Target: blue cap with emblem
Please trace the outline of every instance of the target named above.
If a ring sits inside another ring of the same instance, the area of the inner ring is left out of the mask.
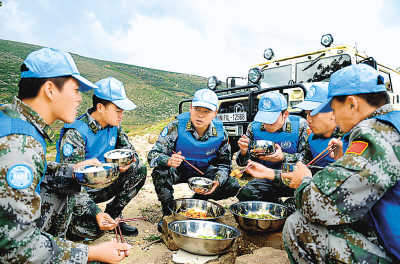
[[[255,117],[254,116],[254,121],[256,121],[268,124],[272,124],[276,122],[281,112],[282,111],[287,109],[287,102],[285,98],[281,93],[275,92],[267,92],[261,96],[258,106],[258,111]]]
[[[299,108],[305,110],[312,110],[310,114],[311,116],[315,116],[317,114],[321,112],[329,112],[333,111],[329,108],[331,107],[326,107],[326,106],[322,108],[320,106],[328,100],[328,82],[316,82],[312,84],[311,85],[307,90],[306,99],[305,97],[304,101],[294,106],[294,107]]]
[[[386,91],[386,87],[384,83],[384,78],[379,74],[377,70],[368,65],[364,64],[359,64],[355,65],[351,65],[341,69],[331,75],[328,90],[328,101],[320,107],[330,107],[332,99],[336,96],[349,95],[353,95],[369,93],[376,93]]]
[[[132,110],[136,108],[136,105],[126,96],[125,89],[123,83],[116,79],[112,77],[108,77],[95,83],[99,88],[95,90],[95,95],[100,98],[106,100],[110,101],[118,107],[123,110]]]
[[[209,89],[203,89],[196,91],[192,100],[192,106],[195,107],[204,107],[213,111],[216,111],[218,107],[218,98],[215,92]]]
[[[55,49],[49,48],[43,48],[33,52],[28,55],[24,62],[28,69],[28,71],[21,71],[21,78],[52,78],[66,76],[71,76],[79,82],[79,87],[80,91],[87,91],[91,89],[96,89],[97,86],[85,78],[81,76],[77,68],[73,59],[69,53]]]

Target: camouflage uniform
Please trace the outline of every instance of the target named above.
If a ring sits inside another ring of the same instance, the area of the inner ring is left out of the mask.
[[[369,212],[380,198],[397,183],[400,177],[400,136],[398,131],[390,124],[372,118],[362,121],[353,128],[349,137],[349,148],[343,157],[326,167],[311,178],[305,178],[295,194],[298,211],[287,219],[283,233],[284,244],[292,263],[391,263],[390,258],[379,241],[369,218]],[[351,144],[356,141],[369,143],[365,151],[358,153],[350,152]],[[370,117],[384,114],[392,111],[392,106],[384,105],[376,110]]]
[[[148,155],[148,160],[150,167],[155,167],[152,173],[153,181],[158,198],[163,207],[163,215],[170,215],[170,209],[173,205],[173,184],[184,183],[194,175],[183,175],[180,171],[180,167],[174,168],[167,166],[168,160],[175,149],[176,142],[178,137],[178,120],[176,119],[168,124],[164,129],[157,141]],[[224,138],[220,146],[217,151],[217,157],[211,161],[211,163],[205,173],[205,177],[218,181],[219,185],[213,193],[207,196],[195,195],[196,198],[205,199],[210,199],[219,200],[234,196],[240,187],[236,179],[229,176],[231,169],[231,149],[228,140],[228,135],[224,130]],[[212,122],[202,138],[199,136],[191,122],[189,120],[186,126],[186,131],[190,132],[196,140],[202,141],[206,141],[211,137],[216,136],[216,129]],[[197,173],[193,169],[193,174]]]
[[[280,171],[275,169],[275,180],[272,181],[267,179],[254,179],[241,188],[237,196],[240,201],[262,201],[277,202],[279,197],[286,197],[293,196],[294,190],[283,184],[280,180]],[[305,119],[301,118],[300,121],[300,136],[297,148],[298,153],[292,154],[284,153],[284,158],[283,162],[292,162],[296,160],[302,160],[305,153],[305,149],[307,145],[307,139],[310,133],[309,127]],[[245,156],[242,156],[239,150],[236,161],[239,166],[246,166],[248,159],[255,159],[250,156],[249,150]],[[247,128],[246,135],[250,139],[249,145],[255,144],[252,129],[253,122],[251,122]],[[287,118],[281,129],[276,132],[291,132],[292,126],[290,120]]]
[[[0,138],[0,209],[1,213],[0,220],[0,242],[1,246],[0,259],[0,263],[86,263],[88,256],[88,248],[86,245],[75,243],[54,237],[44,232],[40,231],[36,224],[41,214],[41,197],[35,190],[42,176],[45,169],[45,155],[41,144],[36,140],[30,136],[17,134],[13,134],[8,136]],[[0,109],[3,113],[11,117],[25,120],[32,124],[40,133],[45,138],[51,141],[54,137],[54,133],[41,117],[28,106],[15,97],[13,104],[1,106]],[[31,168],[34,177],[31,186],[24,189],[15,189],[10,187],[6,179],[7,172],[12,166],[18,164],[24,164]]]
[[[54,199],[57,194],[50,194],[46,191],[46,197],[43,197],[44,201],[44,207],[48,210],[43,214],[47,214],[52,217],[45,229],[45,230],[59,236],[65,236],[65,233],[68,229],[67,237],[73,240],[77,240],[85,238],[96,238],[104,234],[99,228],[96,219],[96,215],[102,210],[95,204],[107,201],[113,198],[106,206],[105,212],[114,218],[119,217],[125,207],[137,194],[144,184],[146,179],[147,169],[140,160],[133,146],[129,141],[128,137],[119,127],[116,149],[133,149],[136,162],[132,163],[128,170],[120,175],[116,181],[108,187],[101,189],[82,188],[82,192],[77,194],[64,196],[59,199]],[[59,147],[60,151],[60,162],[75,163],[85,160],[85,143],[79,132],[75,129],[68,129],[63,136]],[[88,124],[91,130],[95,133],[102,128],[98,122],[90,116],[89,112],[80,120]],[[64,144],[70,144],[74,147],[72,154],[68,156],[64,156],[62,151]],[[61,223],[65,223],[62,228]]]

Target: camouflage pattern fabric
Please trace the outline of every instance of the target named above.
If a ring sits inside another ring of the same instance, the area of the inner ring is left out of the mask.
[[[0,258],[0,263],[86,263],[88,256],[88,247],[85,245],[71,242],[60,238],[56,238],[49,234],[41,231],[38,227],[36,223],[40,217],[41,211],[41,196],[35,192],[36,187],[43,174],[45,159],[45,154],[40,143],[30,136],[15,134],[0,138]],[[5,114],[11,117],[28,121],[48,140],[53,140],[54,134],[52,130],[38,114],[20,100],[15,98],[13,104],[0,106],[0,110]],[[33,173],[33,182],[27,188],[21,189],[15,189],[8,185],[6,177],[10,168],[17,164],[23,164],[29,167]]]
[[[298,211],[287,219],[283,233],[285,247],[293,263],[391,263],[392,261],[385,251],[369,221],[368,213],[377,201],[400,180],[400,136],[397,130],[391,125],[375,119],[367,119],[362,121],[351,130],[348,149],[344,156],[326,167],[311,178],[303,179],[302,185],[296,190],[295,197]],[[352,143],[358,141],[364,142],[368,144],[366,149],[357,153],[349,151]],[[376,110],[370,117],[384,114],[392,111],[391,105],[385,105]]]
[[[167,125],[161,133],[157,141],[148,155],[148,160],[150,167],[154,167],[152,174],[153,182],[158,198],[162,205],[164,215],[170,215],[168,207],[172,207],[173,201],[173,184],[188,182],[187,181],[192,175],[183,175],[180,171],[179,167],[176,169],[167,166],[168,160],[175,148],[175,144],[178,137],[178,120],[174,120]],[[217,157],[211,161],[210,165],[205,173],[205,177],[218,181],[219,185],[214,193],[206,197],[202,197],[203,200],[207,198],[217,200],[224,199],[235,195],[240,187],[236,179],[229,176],[231,169],[231,149],[228,140],[228,136],[225,130],[224,140],[217,151]],[[191,122],[189,120],[186,128],[193,136],[196,140],[205,141],[210,137],[216,134],[216,130],[212,122],[208,129],[202,137],[199,136]]]
[[[96,238],[104,234],[98,227],[95,216],[102,210],[95,204],[107,201],[113,198],[111,202],[106,205],[105,212],[114,218],[121,216],[123,208],[134,198],[145,183],[147,172],[145,165],[141,161],[133,146],[129,141],[128,137],[119,127],[116,149],[130,149],[134,151],[134,155],[136,162],[132,163],[127,171],[120,174],[117,180],[111,185],[102,189],[91,189],[86,187],[82,189],[81,193],[67,196],[61,196],[53,193],[47,188],[42,194],[44,200],[43,207],[47,209],[42,213],[48,215],[50,219],[44,230],[58,236],[66,236],[72,240],[81,240],[85,238]],[[70,144],[74,147],[71,155],[65,156],[61,150],[60,162],[71,163],[76,163],[85,160],[85,143],[79,132],[74,129],[68,129],[65,133],[61,141],[60,148],[62,151],[65,144]],[[88,114],[81,120],[89,125],[93,132],[95,132],[101,129],[101,125]],[[63,227],[60,227],[60,219],[64,219]],[[71,218],[71,211],[73,216]],[[53,233],[55,231],[59,232]]]

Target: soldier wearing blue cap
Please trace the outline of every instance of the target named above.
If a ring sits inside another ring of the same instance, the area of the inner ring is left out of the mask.
[[[1,228],[0,263],[83,263],[94,260],[109,262],[116,262],[121,260],[126,256],[118,251],[129,249],[129,245],[109,241],[93,246],[89,246],[54,237],[40,230],[37,224],[41,215],[40,183],[46,170],[46,140],[50,141],[54,140],[54,134],[49,125],[58,119],[65,122],[73,122],[81,99],[80,90],[87,90],[97,87],[80,75],[70,54],[55,49],[43,48],[28,55],[21,67],[21,77],[18,94],[13,103],[1,106],[0,111],[1,126],[0,131],[0,198],[0,224]],[[48,166],[57,167],[72,176],[73,165],[57,164],[49,163]]]
[[[206,177],[213,180],[213,187],[209,192],[203,193],[196,193],[195,198],[204,199],[211,199],[218,200],[227,198],[235,195],[240,187],[236,179],[229,176],[231,168],[231,149],[228,140],[228,136],[220,120],[216,119],[218,104],[218,97],[214,92],[208,89],[202,89],[195,92],[189,112],[184,113],[180,115],[163,129],[157,141],[148,155],[148,160],[150,167],[154,167],[152,174],[153,181],[158,198],[161,203],[164,216],[171,215],[171,211],[174,206],[173,185],[186,182],[190,177],[199,176]],[[182,161],[186,160],[206,174],[202,175]],[[159,224],[159,230],[161,233],[161,221]]]
[[[400,113],[393,110],[382,78],[374,68],[364,64],[359,64],[346,67],[332,74],[329,85],[328,100],[322,107],[332,107],[336,122],[349,140],[349,145],[344,155],[336,161],[327,166],[312,177],[308,168],[303,163],[298,163],[295,172],[282,174],[283,178],[290,179],[297,188],[295,197],[298,210],[287,219],[283,231],[284,244],[292,263],[400,263],[400,229],[398,223],[400,212]]]
[[[275,92],[267,92],[261,96],[258,107],[258,111],[253,121],[249,124],[246,134],[239,139],[238,144],[240,149],[236,161],[238,165],[243,166],[247,164],[252,166],[256,164],[263,165],[264,168],[269,167],[268,175],[260,179],[254,179],[241,189],[237,196],[240,201],[259,200],[263,201],[276,202],[279,197],[293,196],[293,190],[280,182],[279,172],[275,169],[280,169],[282,164],[289,157],[288,154],[294,154],[299,155],[303,152],[306,145],[309,129],[306,120],[299,116],[289,115],[287,108],[287,102],[285,98],[281,93]],[[260,156],[257,158],[250,157],[249,146],[253,145],[256,140],[269,140],[275,143],[276,149],[275,153],[271,155]],[[250,175],[252,170],[247,170]]]
[[[48,209],[44,214],[51,214],[51,220],[47,220],[44,226],[46,231],[54,235],[65,236],[73,240],[80,240],[86,238],[95,239],[103,234],[102,222],[99,216],[104,214],[114,219],[120,217],[125,206],[134,198],[145,183],[147,170],[120,125],[123,115],[123,111],[136,109],[136,105],[127,98],[122,82],[112,77],[108,77],[95,83],[99,88],[95,90],[93,97],[93,107],[71,124],[65,124],[60,133],[60,138],[57,144],[57,161],[65,163],[90,162],[96,164],[105,161],[104,154],[108,151],[115,149],[131,149],[134,153],[134,159],[132,163],[123,167],[119,167],[120,175],[114,183],[102,189],[93,189],[86,187],[84,191],[68,199],[75,201],[55,206],[55,199],[51,196],[46,197],[44,203]],[[137,228],[124,223],[119,223],[123,235],[134,236],[138,234]],[[96,203],[106,202],[111,199],[103,213]],[[64,208],[53,212],[50,208],[59,207]]]

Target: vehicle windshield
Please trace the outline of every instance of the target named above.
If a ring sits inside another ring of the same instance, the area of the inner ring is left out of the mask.
[[[296,75],[297,83],[316,82],[325,81],[329,81],[331,74],[342,68],[346,66],[351,65],[351,59],[349,55],[343,54],[341,55],[333,56],[324,58],[320,58],[316,61],[309,61],[298,63],[296,65]]]
[[[264,70],[263,71],[263,77],[261,80],[261,84],[262,88],[266,88],[278,86],[286,85],[293,81],[291,77],[292,75],[291,71],[292,66],[290,65],[286,65],[284,66],[273,68],[268,68]]]

